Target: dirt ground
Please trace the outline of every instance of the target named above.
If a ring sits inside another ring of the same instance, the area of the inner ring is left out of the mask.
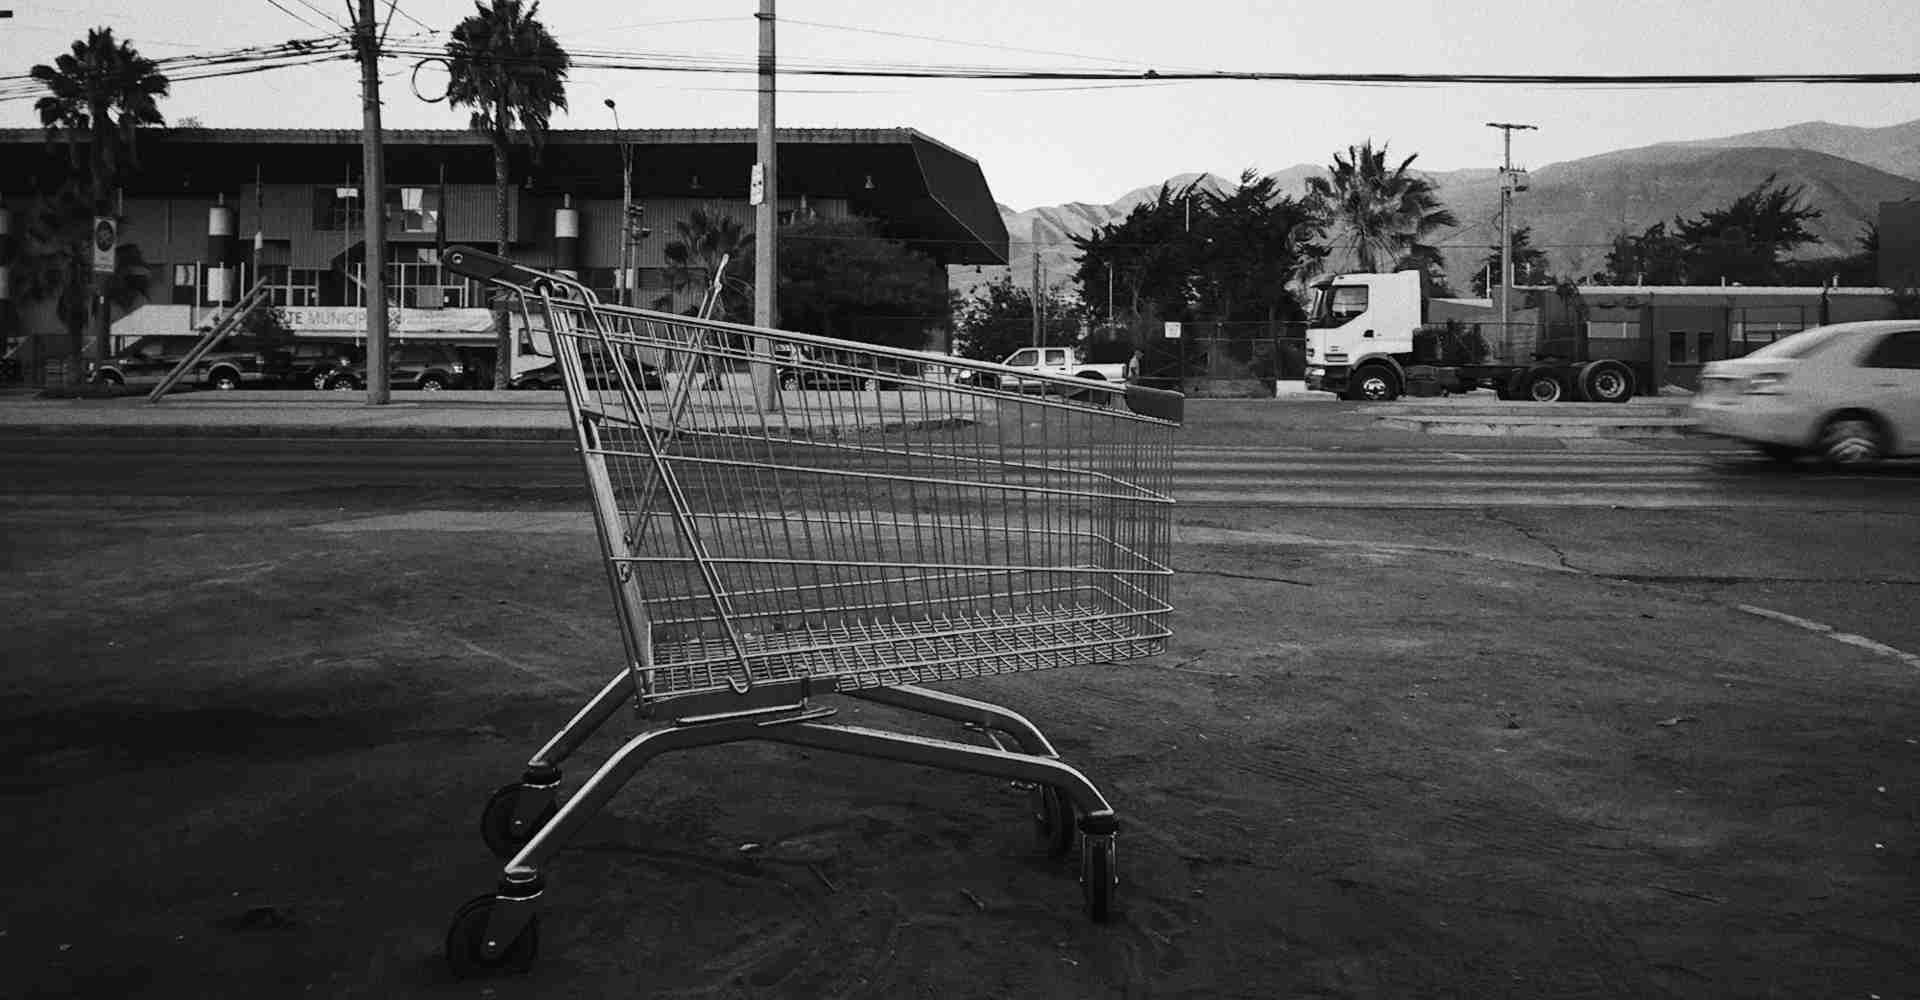
[[[9,511],[0,597],[22,617],[0,635],[6,668],[0,692],[0,836],[10,849],[0,943],[12,996],[914,997],[1404,997],[1907,996],[1918,982],[1915,788],[1920,788],[1920,701],[1913,667],[1675,590],[1569,573],[1553,561],[1306,541],[1277,515],[1187,520],[1179,533],[1176,640],[1161,660],[994,679],[953,688],[1027,712],[1112,799],[1122,819],[1120,916],[1104,927],[1084,919],[1071,868],[1038,855],[1023,793],[984,779],[777,747],[739,746],[662,758],[550,868],[538,963],[528,978],[455,983],[439,958],[447,919],[499,873],[476,833],[481,803],[611,672],[620,652],[586,522],[576,512],[381,520],[376,498],[346,498],[295,511],[190,504]],[[954,734],[874,706],[846,705],[842,719]],[[619,742],[607,732],[569,769],[570,789]],[[1338,634],[1313,621],[1361,622]]]

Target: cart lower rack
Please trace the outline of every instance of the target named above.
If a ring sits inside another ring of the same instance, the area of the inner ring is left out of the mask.
[[[1009,779],[1028,787],[1042,846],[1055,857],[1077,853],[1085,906],[1096,921],[1113,912],[1118,822],[1109,801],[1024,716],[924,684],[1158,655],[1168,637],[1171,451],[1183,400],[1175,393],[1075,378],[1055,378],[939,355],[603,304],[578,281],[461,246],[444,253],[446,265],[512,296],[534,342],[550,342],[586,476],[601,554],[627,658],[622,669],[488,801],[481,820],[485,844],[506,862],[498,888],[461,908],[447,936],[447,960],[458,975],[526,970],[536,954],[543,866],[652,758],[672,750],[762,740]],[[865,700],[964,724],[991,745],[942,740],[832,722],[834,696]],[[561,764],[622,707],[634,704],[643,725],[562,805]]]

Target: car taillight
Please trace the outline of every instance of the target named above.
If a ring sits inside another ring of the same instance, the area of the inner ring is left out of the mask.
[[[1771,372],[1752,375],[1747,380],[1742,391],[1747,394],[1780,394],[1784,392],[1783,386],[1789,376],[1783,372]]]

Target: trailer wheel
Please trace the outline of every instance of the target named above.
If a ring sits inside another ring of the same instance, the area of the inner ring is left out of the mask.
[[[1394,400],[1400,393],[1398,379],[1389,368],[1377,365],[1363,365],[1353,376],[1348,391],[1348,398],[1357,401],[1386,402]]]
[[[1635,380],[1632,370],[1620,362],[1611,360],[1603,360],[1590,363],[1581,367],[1577,376],[1581,395],[1588,401],[1606,403],[1625,403],[1632,399],[1636,389]]]
[[[1524,394],[1522,398],[1538,402],[1558,402],[1566,395],[1565,387],[1561,380],[1549,369],[1535,369],[1526,373],[1523,378]]]

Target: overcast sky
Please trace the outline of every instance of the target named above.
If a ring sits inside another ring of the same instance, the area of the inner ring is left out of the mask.
[[[1381,0],[1358,4],[1280,0],[1028,0],[1022,3],[932,3],[897,0],[780,0],[781,61],[1068,69],[1494,73],[1651,73],[1910,72],[1920,70],[1920,0],[1539,0],[1501,5]],[[1300,162],[1326,163],[1334,151],[1371,137],[1435,170],[1498,165],[1501,134],[1483,124],[1495,120],[1537,124],[1541,131],[1515,134],[1515,161],[1530,168],[1618,148],[1771,128],[1812,120],[1877,127],[1920,118],[1920,87],[1776,85],[1645,89],[1460,86],[1384,87],[1237,82],[1134,85],[848,79],[784,76],[778,116],[782,126],[913,127],[978,159],[998,200],[1019,209],[1071,201],[1103,202],[1181,172],[1274,171]],[[149,57],[167,57],[322,34],[264,0],[170,0],[166,3],[0,0],[15,16],[0,22],[0,76],[16,76],[58,54],[92,25],[109,25]],[[605,0],[550,0],[540,16],[569,49],[666,53],[710,63],[750,60],[756,47],[755,0],[675,4]],[[754,76],[578,69],[567,84],[573,110],[556,127],[611,128],[603,98],[615,98],[625,127],[752,127],[757,115]],[[341,63],[178,85],[162,109],[171,121],[191,115],[210,127],[359,127],[357,70]],[[464,115],[414,97],[410,61],[386,65],[385,122],[390,127],[464,127]],[[397,36],[438,28],[435,45],[473,5],[449,0],[402,0],[391,30]],[[321,13],[345,20],[345,0],[275,0],[331,32]],[[30,101],[0,101],[0,126],[35,125]]]

